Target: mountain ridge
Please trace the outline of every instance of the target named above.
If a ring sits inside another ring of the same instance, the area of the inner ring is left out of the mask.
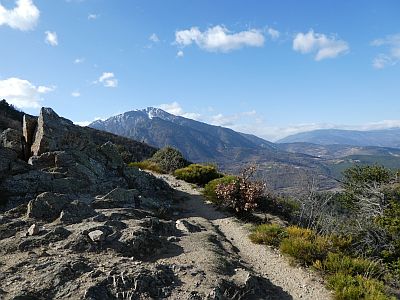
[[[277,143],[308,143],[324,145],[336,145],[334,144],[357,146],[371,146],[395,148],[400,148],[400,127],[394,127],[389,129],[369,130],[364,131],[356,130],[332,129],[322,129],[299,133],[284,138],[277,141]]]

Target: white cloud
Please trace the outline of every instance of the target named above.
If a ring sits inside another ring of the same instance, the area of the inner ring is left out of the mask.
[[[85,127],[92,123],[92,121],[75,121],[74,124],[77,125],[82,126],[80,127]]]
[[[114,73],[110,72],[103,72],[103,73],[99,78],[97,82],[101,83],[106,87],[114,88],[118,86],[118,79],[116,79]]]
[[[267,32],[271,39],[274,40],[278,39],[280,36],[280,32],[277,30],[270,27],[267,30]]]
[[[81,96],[81,95],[79,91],[73,91],[71,94],[71,96],[76,98]]]
[[[185,112],[179,103],[175,101],[175,102],[165,104],[161,104],[157,106],[156,107],[160,108],[165,111],[174,115],[179,116],[180,116],[191,119],[198,120],[201,118],[201,115],[197,113],[195,113]]]
[[[52,46],[57,46],[58,44],[58,37],[56,32],[54,32],[46,31],[45,34],[46,35],[45,40],[46,43]]]
[[[161,42],[160,41],[160,40],[158,36],[154,33],[153,34],[149,36],[149,40],[155,43]]]
[[[381,53],[376,56],[373,60],[372,64],[374,68],[381,69],[390,66],[396,65],[400,60],[400,34],[396,34],[394,35],[390,35],[382,39],[377,39],[372,41],[371,45],[378,47],[386,47],[387,49],[386,53]]]
[[[0,80],[0,98],[5,99],[10,103],[20,108],[36,108],[41,107],[42,95],[53,91],[56,87],[36,86],[27,80],[12,77],[4,80]]]
[[[40,13],[39,9],[35,6],[32,0],[16,0],[16,6],[12,9],[7,9],[2,5],[0,3],[0,25],[6,25],[12,28],[17,29],[24,31],[31,30],[35,28],[39,19]]]
[[[178,57],[184,57],[184,52],[181,50],[179,50],[176,55]]]
[[[236,33],[232,33],[224,26],[217,25],[217,26],[210,28],[203,32],[200,31],[197,27],[193,27],[187,30],[176,31],[175,36],[175,40],[176,44],[183,47],[188,46],[194,43],[202,49],[211,52],[229,52],[246,46],[251,47],[262,47],[265,41],[265,37],[261,31],[256,29],[252,29]]]
[[[311,53],[315,54],[315,60],[318,61],[329,58],[334,58],[349,51],[349,47],[348,43],[343,40],[338,39],[334,36],[329,37],[324,34],[316,33],[312,30],[307,33],[298,33],[295,37],[293,41],[293,50],[297,51],[303,54]]]
[[[74,64],[80,64],[84,62],[86,60],[83,58],[77,58],[74,60]]]
[[[95,20],[99,18],[101,16],[97,14],[89,14],[88,16],[88,20]]]

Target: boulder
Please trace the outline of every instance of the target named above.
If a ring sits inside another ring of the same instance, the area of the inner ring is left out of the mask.
[[[61,211],[72,201],[67,195],[62,194],[58,194],[50,192],[44,192],[36,197],[36,199],[32,200],[28,203],[27,213],[27,217],[42,220],[48,221],[52,221],[56,219],[60,216]]]
[[[82,150],[91,143],[91,140],[87,134],[87,132],[80,127],[73,124],[73,122],[64,118],[60,117],[50,108],[42,108],[39,117],[31,149],[31,154],[38,156],[44,153],[59,150],[68,150],[66,149]]]
[[[19,157],[24,157],[23,148],[23,143],[22,145],[23,138],[22,133],[19,131],[14,129],[8,128],[0,134],[0,146],[2,146],[6,148],[8,148],[16,152]]]

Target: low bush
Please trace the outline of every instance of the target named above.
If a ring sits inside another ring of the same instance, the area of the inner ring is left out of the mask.
[[[230,183],[220,184],[216,186],[215,192],[217,197],[226,208],[231,209],[238,215],[236,216],[243,217],[249,215],[258,205],[265,193],[265,184],[260,181],[251,180],[255,172],[255,167],[251,167],[244,169],[240,177],[239,175],[236,180]]]
[[[209,165],[192,164],[187,167],[175,170],[174,175],[177,179],[183,180],[187,182],[201,185],[205,185],[212,180],[219,178],[222,176],[217,170],[215,166]]]
[[[296,259],[298,262],[304,265],[312,265],[315,261],[319,260],[323,260],[332,249],[333,251],[333,246],[332,242],[329,237],[325,236],[318,235],[313,231],[309,229],[305,229],[295,226],[291,226],[286,229],[288,237],[282,240],[280,246],[280,250],[284,253],[289,255]]]
[[[159,166],[160,170],[165,173],[173,173],[175,170],[183,168],[190,164],[177,149],[170,147],[164,147],[156,152],[149,160],[151,162]]]
[[[371,279],[365,278],[360,275],[353,276],[341,273],[337,273],[328,277],[328,287],[335,291],[335,299],[340,300],[356,300],[360,299],[373,300],[382,300],[397,299],[394,297],[387,296],[383,282],[375,279]]]
[[[222,204],[222,200],[217,197],[216,191],[216,187],[221,184],[228,184],[234,182],[238,178],[235,176],[228,175],[223,177],[212,180],[206,184],[203,191],[203,195],[205,196],[207,200],[213,203],[213,204],[220,205]]]
[[[149,170],[160,174],[165,173],[160,167],[159,165],[151,161],[147,160],[140,162],[132,162],[127,165],[130,167],[136,167],[145,170]]]
[[[315,265],[319,265],[321,266],[316,268],[322,270],[329,274],[343,273],[342,274],[355,276],[356,275],[360,275],[366,278],[373,278],[378,279],[382,277],[384,273],[383,269],[379,262],[361,258],[353,258],[345,255],[341,253],[328,253],[327,257],[320,265],[317,261]]]
[[[263,224],[258,226],[257,226],[250,235],[249,237],[252,242],[259,244],[264,244],[276,247],[280,247],[279,246],[283,238],[287,237],[287,233],[284,228],[276,224]]]

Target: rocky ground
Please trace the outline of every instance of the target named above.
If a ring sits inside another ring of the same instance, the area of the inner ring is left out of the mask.
[[[28,300],[43,299],[211,299],[329,299],[331,295],[313,273],[292,266],[276,252],[263,246],[252,244],[248,238],[248,227],[205,203],[198,189],[169,175],[153,175],[125,165],[116,145],[100,134],[75,126],[69,121],[59,117],[50,109],[43,109],[38,119],[24,119],[23,134],[9,129],[0,134],[0,279],[0,299]],[[153,150],[126,140],[125,148],[142,159]],[[124,142],[110,135],[109,140]]]

